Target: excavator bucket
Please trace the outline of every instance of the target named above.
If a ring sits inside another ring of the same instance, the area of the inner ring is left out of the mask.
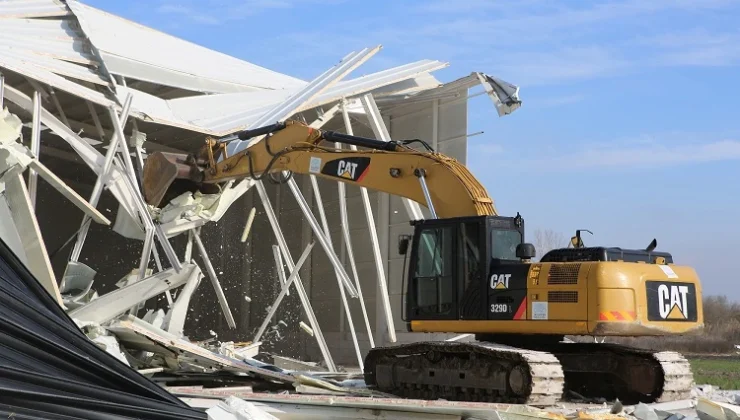
[[[147,157],[143,172],[143,178],[144,196],[147,203],[158,208],[166,197],[165,204],[172,198],[187,191],[195,192],[199,189],[202,175],[200,170],[186,154],[156,152]]]

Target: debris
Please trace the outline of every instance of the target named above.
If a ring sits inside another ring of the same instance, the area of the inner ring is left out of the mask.
[[[306,324],[302,321],[300,321],[299,324],[300,328],[302,329],[311,336],[313,337],[314,335],[314,333],[312,329]]]
[[[157,368],[141,369],[138,370],[139,373],[143,375],[147,375],[157,373],[164,371],[164,368],[160,367]]]
[[[306,362],[287,357],[275,355],[271,355],[274,365],[286,370],[293,371],[310,372],[317,371],[321,371],[326,370],[319,367],[318,364],[310,362]]]
[[[245,228],[241,237],[241,241],[242,243],[246,242],[248,236],[255,216],[256,210],[257,209],[253,207],[250,212],[247,221]]]
[[[254,366],[243,361],[212,352],[204,348],[166,332],[130,315],[126,315],[109,327],[110,331],[114,333],[122,343],[129,347],[150,351],[154,351],[163,354],[167,363],[176,367],[180,364],[180,358],[190,358],[197,362],[198,367],[212,371],[221,370],[237,373],[247,373],[256,375],[265,379],[290,384],[296,379],[290,375]]]
[[[210,420],[277,420],[277,418],[256,407],[252,403],[244,401],[232,396],[230,396],[215,406],[207,410],[208,418]]]
[[[703,397],[699,397],[697,402],[696,411],[700,420],[736,420],[740,419],[740,407],[718,402],[712,401]]]
[[[236,359],[241,360],[248,358],[251,359],[258,355],[259,353],[260,346],[263,342],[250,343],[252,342],[244,343],[224,342],[220,344],[219,353]]]
[[[640,420],[662,420],[658,416],[654,409],[650,407],[643,403],[640,403],[634,410],[633,416]]]

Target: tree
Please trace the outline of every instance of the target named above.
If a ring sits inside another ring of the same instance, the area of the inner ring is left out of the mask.
[[[535,260],[539,261],[541,257],[545,255],[549,251],[556,248],[562,248],[568,246],[569,241],[562,233],[554,231],[550,229],[544,230],[540,229],[536,229],[534,233],[534,240],[533,244],[536,249],[536,255]]]

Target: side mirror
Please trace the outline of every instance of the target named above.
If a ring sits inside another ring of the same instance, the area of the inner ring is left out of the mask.
[[[398,246],[398,253],[402,255],[404,255],[407,253],[409,241],[410,241],[410,236],[408,235],[399,235]]]
[[[520,259],[533,259],[536,255],[536,250],[534,245],[530,243],[520,243],[516,249],[516,257]]]

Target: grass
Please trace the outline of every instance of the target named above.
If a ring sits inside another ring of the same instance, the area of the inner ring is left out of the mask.
[[[725,390],[736,390],[740,389],[740,358],[736,357],[705,357],[700,356],[689,358],[694,376],[695,384],[700,385],[707,384],[718,387]]]

